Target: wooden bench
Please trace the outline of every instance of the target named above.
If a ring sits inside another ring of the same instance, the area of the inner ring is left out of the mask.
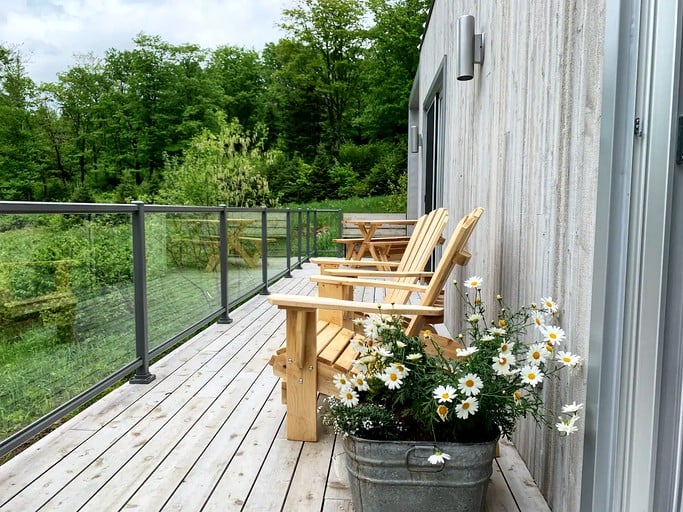
[[[46,326],[56,326],[60,339],[66,341],[72,341],[74,337],[74,326],[77,298],[71,289],[71,268],[75,265],[75,260],[56,260],[54,261],[32,261],[0,263],[0,325],[5,333],[10,337],[16,336],[26,329],[38,322]],[[54,291],[30,297],[20,297],[12,282],[12,275],[14,271],[28,270],[49,269],[49,273],[54,275]]]

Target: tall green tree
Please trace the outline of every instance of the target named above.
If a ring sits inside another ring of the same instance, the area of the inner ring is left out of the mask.
[[[383,0],[367,0],[369,8],[372,13],[374,24],[369,33],[372,42],[366,54],[363,70],[363,87],[362,106],[359,110],[357,121],[370,140],[398,137],[402,139],[406,137],[406,119],[411,88],[418,67],[419,55],[418,47],[431,0],[397,0],[390,2]]]
[[[349,105],[353,97],[359,93],[361,63],[368,36],[364,23],[365,10],[362,0],[297,0],[293,8],[284,10],[282,26],[293,40],[311,48],[319,57],[317,65],[309,70],[315,80],[315,88],[323,99],[326,117],[323,125],[329,150],[333,156],[338,154],[339,148],[351,126],[351,120],[349,114]]]

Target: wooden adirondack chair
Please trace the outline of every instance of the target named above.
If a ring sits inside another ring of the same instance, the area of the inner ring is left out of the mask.
[[[364,271],[358,267],[366,267],[365,273],[372,272],[375,277],[380,276],[379,272],[391,272],[395,276],[394,272],[418,272],[423,271],[437,243],[443,243],[442,234],[448,222],[448,214],[446,209],[438,208],[420,217],[415,225],[413,232],[406,244],[402,257],[399,262],[367,260],[353,260],[342,258],[311,258],[311,262],[319,265],[321,274],[340,275],[355,275]],[[368,270],[374,267],[378,270]],[[391,270],[379,269],[385,267]]]
[[[328,310],[370,314],[379,312],[378,305],[357,301],[332,298],[273,294],[268,299],[271,303],[286,311],[286,345],[271,358],[274,373],[284,379],[283,396],[287,404],[287,438],[291,440],[317,441],[317,392],[333,396],[337,391],[332,381],[335,374],[348,372],[356,355],[349,341],[357,334],[353,330],[331,321],[318,320],[318,311]],[[439,302],[443,288],[459,258],[467,256],[464,247],[484,209],[478,208],[461,220],[443,253],[440,262],[427,285],[358,279],[358,284],[376,285],[390,289],[394,288],[423,293],[420,305],[383,303],[381,313],[409,318],[405,332],[411,336],[417,335],[424,326],[443,318],[443,305],[434,305]],[[327,279],[340,280],[345,278],[331,276]]]

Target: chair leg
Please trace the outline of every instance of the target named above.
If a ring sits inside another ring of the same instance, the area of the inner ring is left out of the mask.
[[[316,327],[317,321],[316,310],[287,310],[287,368],[286,372],[287,392],[287,439],[303,441],[317,441],[317,380]]]

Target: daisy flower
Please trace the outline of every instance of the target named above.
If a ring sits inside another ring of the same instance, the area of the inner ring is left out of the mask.
[[[552,314],[557,313],[559,309],[558,304],[553,300],[551,296],[541,298],[541,306],[543,310]]]
[[[534,365],[525,365],[521,370],[522,381],[523,383],[532,385],[534,387],[543,380],[544,375],[540,368]]]
[[[440,450],[436,450],[428,459],[428,461],[432,464],[444,464],[446,460],[450,460],[450,455],[442,452]]]
[[[355,387],[359,391],[365,391],[369,390],[369,385],[367,380],[364,374],[360,373],[355,375],[351,378],[351,381]]]
[[[489,335],[484,335],[481,339],[482,342],[486,342],[491,341],[495,339],[493,335],[487,334]]]
[[[442,421],[446,421],[449,410],[447,406],[440,404],[437,408],[437,413]]]
[[[393,356],[393,353],[387,348],[383,346],[379,345],[375,347],[375,350],[377,354],[383,357],[388,358]]]
[[[580,356],[572,354],[569,352],[559,351],[556,357],[556,359],[564,365],[568,367],[575,367],[579,364],[581,359]]]
[[[406,366],[400,363],[392,363],[389,367],[395,369],[399,374],[401,378],[407,376],[410,371]]]
[[[394,390],[395,389],[399,389],[403,384],[401,375],[399,373],[396,369],[389,367],[379,377],[385,384],[387,388]]]
[[[554,344],[558,344],[565,340],[566,336],[565,332],[562,328],[555,326],[546,326],[541,329],[545,341],[550,341]]]
[[[475,374],[471,373],[461,377],[458,381],[458,387],[460,391],[464,394],[468,396],[474,396],[478,395],[480,391],[483,387],[483,383],[480,377]]]
[[[456,356],[459,357],[467,357],[475,353],[478,349],[474,346],[471,346],[464,349],[460,348],[456,348]]]
[[[351,387],[352,384],[347,376],[343,374],[339,373],[333,377],[333,382],[336,388],[340,390]]]
[[[515,404],[519,404],[521,401],[523,395],[522,394],[521,390],[516,390],[515,392],[514,390],[513,396]]]
[[[473,314],[468,317],[467,321],[472,324],[476,324],[477,323],[481,320],[481,316],[477,314]]]
[[[575,424],[578,418],[579,417],[573,416],[566,419],[560,417],[560,422],[556,423],[556,427],[559,432],[564,434],[569,435],[578,431],[578,427]]]
[[[515,363],[515,357],[512,355],[507,355],[499,354],[499,356],[492,358],[493,362],[493,368],[497,375],[511,375],[511,365]]]
[[[531,315],[531,319],[536,327],[540,330],[545,324],[546,318],[544,314],[540,311],[536,311]]]
[[[514,347],[514,342],[504,342],[500,345],[499,349],[499,353],[503,355],[509,355]]]
[[[406,358],[410,361],[416,361],[422,358],[422,354],[418,353],[412,353],[406,356]]]
[[[580,410],[582,409],[584,404],[582,403],[578,404],[574,401],[572,404],[568,404],[563,406],[562,409],[562,413],[569,414],[575,414]]]
[[[546,362],[550,355],[546,348],[546,345],[542,343],[538,343],[530,346],[527,355],[527,360],[531,363],[538,364]]]
[[[440,384],[433,392],[433,396],[439,403],[450,402],[452,401],[456,393],[456,389],[449,385],[444,386]]]
[[[505,329],[498,327],[493,327],[489,329],[489,333],[494,336],[504,336],[506,333]]]
[[[456,406],[457,417],[462,419],[466,419],[470,416],[475,414],[478,410],[478,400],[474,397],[469,397]]]
[[[469,278],[464,282],[465,287],[473,289],[480,289],[482,284],[482,278],[479,276],[473,276]]]
[[[342,403],[347,407],[352,407],[358,405],[359,401],[359,397],[357,392],[352,389],[348,388],[341,391],[339,396]]]

